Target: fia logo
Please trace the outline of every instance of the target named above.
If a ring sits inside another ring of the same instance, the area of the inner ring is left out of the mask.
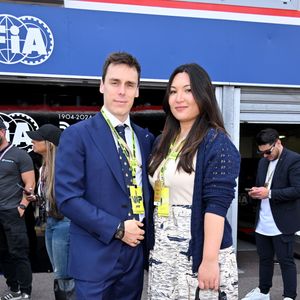
[[[35,120],[28,115],[23,113],[13,113],[7,114],[0,112],[0,119],[5,125],[7,129],[6,132],[6,137],[9,142],[16,146],[29,152],[32,150],[32,145],[31,140],[25,131],[33,131],[38,129],[39,127]]]
[[[54,46],[54,40],[53,35],[48,25],[38,18],[31,16],[23,16],[18,18],[14,16],[5,14],[0,14],[0,63],[7,64],[13,64],[20,63],[28,65],[37,65],[43,63],[51,56]]]

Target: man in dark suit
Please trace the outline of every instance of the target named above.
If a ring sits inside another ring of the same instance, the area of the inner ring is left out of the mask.
[[[130,121],[129,113],[139,92],[140,66],[136,59],[128,53],[112,53],[104,63],[100,90],[104,98],[104,104],[100,112],[93,117],[69,127],[63,132],[58,150],[56,161],[56,197],[59,208],[64,215],[71,219],[70,238],[70,274],[75,280],[77,299],[84,300],[137,300],[141,298],[143,283],[143,247],[147,246],[145,232],[152,225],[151,216],[150,188],[146,171],[147,160],[150,153],[153,141],[153,135],[147,130],[141,128]],[[123,136],[125,132],[125,141]]]
[[[259,161],[256,183],[256,187],[252,187],[248,194],[254,199],[258,199],[258,203],[256,221],[256,240],[257,250],[259,257],[259,287],[254,289],[243,298],[248,300],[263,299],[270,299],[270,295],[269,291],[272,285],[272,281],[274,264],[274,255],[275,253],[281,268],[284,289],[283,296],[285,300],[295,299],[297,294],[297,276],[296,267],[293,256],[293,250],[295,234],[300,228],[300,155],[283,147],[276,130],[270,128],[260,131],[256,137],[259,153],[264,157]]]

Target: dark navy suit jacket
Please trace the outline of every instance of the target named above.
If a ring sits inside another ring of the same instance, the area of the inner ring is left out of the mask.
[[[270,206],[275,223],[280,231],[285,234],[291,234],[300,230],[300,155],[283,147],[283,150],[275,169],[271,186],[271,193]],[[256,186],[263,186],[265,182],[266,178],[269,162],[266,158],[262,158],[259,163],[258,168],[256,182]],[[261,200],[258,200],[258,204],[256,218],[256,226],[258,221]]]
[[[70,235],[70,261],[69,265],[70,275],[78,280],[101,281],[111,273],[120,255],[122,242],[113,238],[119,222],[128,218],[129,206],[128,192],[124,180],[116,146],[110,129],[100,112],[99,113],[94,117],[71,126],[64,131],[61,138],[56,158],[56,198],[60,211],[71,220]],[[151,224],[150,196],[151,192],[146,171],[147,161],[153,142],[153,135],[147,130],[132,124],[140,146],[142,158],[142,174],[143,192],[146,215],[146,231]]]

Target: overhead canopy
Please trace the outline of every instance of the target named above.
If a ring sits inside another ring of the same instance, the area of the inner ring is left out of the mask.
[[[61,78],[97,79],[101,74],[102,63],[109,53],[117,51],[127,51],[136,56],[142,65],[142,77],[144,81],[161,82],[167,80],[173,69],[181,63],[197,62],[207,70],[215,83],[250,85],[300,86],[300,38],[300,20],[298,16],[261,16],[262,23],[258,21],[257,16],[251,20],[249,13],[246,21],[229,19],[232,14],[227,13],[221,19],[216,15],[198,10],[191,10],[192,14],[184,15],[185,10],[176,10],[177,16],[151,14],[135,13],[81,10],[50,6],[25,5],[0,3],[0,76],[39,76]]]

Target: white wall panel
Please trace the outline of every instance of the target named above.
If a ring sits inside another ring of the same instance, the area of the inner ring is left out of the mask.
[[[261,123],[300,124],[300,89],[275,89],[265,88],[267,89],[259,88],[242,88],[241,92],[241,96],[240,111],[241,109],[240,118],[241,122]]]

